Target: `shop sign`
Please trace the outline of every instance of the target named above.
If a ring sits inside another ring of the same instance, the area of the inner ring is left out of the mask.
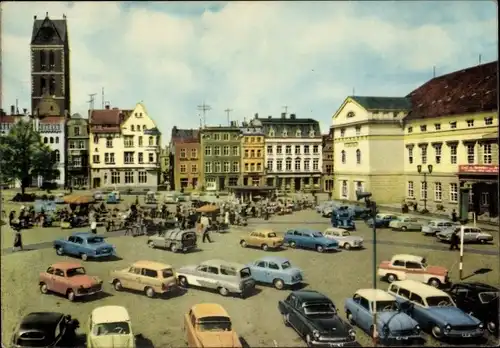
[[[499,166],[497,165],[459,165],[459,173],[462,174],[498,174]]]

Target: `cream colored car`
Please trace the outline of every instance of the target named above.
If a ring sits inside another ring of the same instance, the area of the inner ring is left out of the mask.
[[[164,294],[178,289],[176,281],[176,276],[173,269],[170,265],[152,261],[137,261],[129,267],[111,272],[111,281],[116,291],[127,289],[144,292],[146,296],[151,298],[158,294]]]
[[[102,306],[93,310],[88,320],[87,341],[87,348],[135,348],[136,345],[129,314],[126,308],[121,306]]]

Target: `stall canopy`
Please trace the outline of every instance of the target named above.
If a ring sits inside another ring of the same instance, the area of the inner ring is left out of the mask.
[[[90,195],[69,195],[64,197],[64,202],[67,204],[87,204],[94,203],[95,201],[94,197]]]
[[[197,209],[197,212],[204,213],[210,213],[215,212],[220,209],[215,205],[209,204],[207,204]]]

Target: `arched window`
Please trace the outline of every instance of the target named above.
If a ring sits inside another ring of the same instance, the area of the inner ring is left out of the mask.
[[[58,144],[59,144],[59,137],[55,137],[55,143]]]
[[[42,95],[46,92],[47,84],[47,79],[45,77],[41,77],[40,82],[40,95]]]
[[[55,66],[55,52],[51,50],[50,52],[49,50],[49,70],[54,70]]]
[[[158,135],[156,138],[156,145],[158,146],[160,141],[160,137]]]
[[[48,139],[49,138],[45,137],[44,136],[43,141],[46,145],[48,143]]]
[[[154,144],[154,140],[152,136],[150,136],[149,139],[149,146],[153,146]]]
[[[40,50],[39,52],[40,66],[41,71],[45,71],[47,66],[46,57],[46,52],[44,50]]]
[[[302,130],[298,129],[296,131],[296,137],[301,137],[301,131]]]
[[[131,131],[134,131],[135,130],[134,125],[131,125]]]
[[[346,154],[345,150],[342,150],[341,153],[341,161],[344,165],[346,162]]]
[[[343,180],[345,181],[342,181],[341,194],[342,198],[347,198],[348,196],[348,186],[347,181]]]
[[[146,125],[143,125],[142,128],[143,131],[146,130]]]
[[[60,154],[59,150],[55,150],[54,153],[54,158],[56,163],[59,163],[60,161]]]
[[[56,88],[56,84],[55,77],[51,77],[53,78],[50,78],[49,93],[51,95],[55,95]]]
[[[140,131],[141,130],[141,126],[139,125],[136,126],[137,131]]]
[[[50,144],[53,144],[54,142],[54,138],[52,137],[50,137]]]
[[[356,151],[356,160],[357,164],[360,164],[361,162],[361,152],[358,148]]]

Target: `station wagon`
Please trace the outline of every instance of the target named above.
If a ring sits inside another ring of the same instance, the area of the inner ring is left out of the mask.
[[[99,307],[94,309],[88,319],[87,348],[99,348],[103,347],[122,348],[136,348],[135,337],[133,332],[129,313],[125,307],[113,305]]]
[[[390,221],[389,225],[389,229],[390,228],[394,230],[407,231],[420,231],[422,227],[422,225],[416,218],[407,216],[402,216],[394,220]]]
[[[186,252],[190,250],[195,249],[197,245],[197,238],[195,230],[191,229],[192,230],[171,229],[173,230],[168,230],[163,233],[154,235],[149,237],[147,244],[152,248],[160,248],[167,249],[173,252],[181,251]]]
[[[427,236],[428,235],[435,235],[436,233],[449,228],[457,225],[457,224],[451,221],[447,220],[431,220],[427,225],[423,225],[421,229],[422,234]]]
[[[326,238],[321,232],[312,230],[304,229],[291,229],[286,232],[284,238],[284,243],[288,245],[292,248],[299,247],[309,249],[313,249],[319,252],[327,251],[332,250],[338,250],[338,242],[334,240]]]

